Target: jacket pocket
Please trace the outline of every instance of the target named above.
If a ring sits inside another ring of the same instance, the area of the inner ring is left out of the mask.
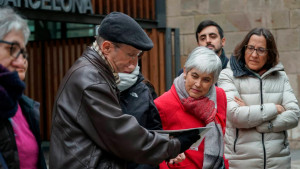
[[[121,169],[126,168],[126,162],[112,155],[107,154],[101,158],[99,163],[97,167],[97,169]]]
[[[284,148],[287,148],[288,144],[289,145],[287,136],[287,132],[285,131],[283,131],[284,137],[283,144]]]
[[[236,152],[236,145],[238,138],[239,133],[239,129],[237,127],[236,129],[236,136],[234,141],[234,145],[233,147],[235,154]]]

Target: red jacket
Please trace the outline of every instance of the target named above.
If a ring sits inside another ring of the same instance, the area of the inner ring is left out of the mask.
[[[161,96],[157,98],[154,102],[157,107],[161,117],[162,125],[164,130],[172,130],[192,128],[199,127],[205,127],[205,123],[201,120],[197,119],[192,115],[188,113],[186,113],[177,93],[174,84],[170,90],[166,92]],[[203,164],[204,150],[204,139],[197,150],[199,151],[189,150],[185,151],[186,159],[178,164],[168,164],[168,165],[164,162],[159,165],[161,169],[167,168],[186,169],[201,169]],[[225,93],[223,89],[216,87],[217,97],[217,107],[216,122],[222,125],[223,136],[225,134],[226,120],[226,114],[227,102]],[[226,168],[228,168],[227,161],[225,161]]]

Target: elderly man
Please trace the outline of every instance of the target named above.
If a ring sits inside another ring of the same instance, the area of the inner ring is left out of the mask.
[[[134,117],[129,115],[123,114],[119,104],[119,92],[116,85],[119,81],[118,72],[125,72],[131,69],[131,66],[137,64],[138,58],[142,51],[149,50],[153,47],[152,41],[138,24],[130,17],[122,13],[116,12],[112,12],[104,18],[98,30],[98,35],[97,40],[91,47],[87,48],[83,54],[70,69],[63,80],[58,92],[53,110],[52,129],[50,144],[50,168],[56,169],[65,168],[79,169],[84,168],[106,168],[121,169],[126,168],[126,161],[156,165],[166,159],[174,158],[181,152],[185,151],[194,142],[200,138],[197,132],[191,132],[172,139],[154,132],[150,132],[140,126]]]

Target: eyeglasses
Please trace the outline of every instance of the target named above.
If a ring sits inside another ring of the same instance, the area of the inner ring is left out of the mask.
[[[248,54],[252,54],[255,50],[256,52],[259,56],[262,56],[266,53],[268,49],[262,48],[263,47],[255,48],[254,46],[250,45],[245,45],[246,50]]]
[[[20,47],[20,45],[18,43],[14,42],[10,42],[2,40],[0,40],[0,43],[4,43],[10,45],[10,55],[16,59],[21,55],[19,54],[22,54],[24,59],[27,59],[28,57],[28,55],[25,49]]]

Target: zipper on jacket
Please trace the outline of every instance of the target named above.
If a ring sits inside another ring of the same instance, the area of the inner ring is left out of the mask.
[[[263,100],[262,87],[262,80],[263,79],[259,78],[260,80],[260,91],[261,103],[260,107],[261,105],[261,112],[263,109]]]
[[[238,138],[238,134],[239,130],[240,129],[236,128],[236,137],[234,141],[234,151],[236,154],[236,145]]]
[[[287,146],[286,142],[287,138],[287,134],[286,131],[283,131],[284,137],[284,145],[285,149]]]
[[[266,169],[266,151],[264,141],[264,133],[262,133],[262,143],[264,155],[264,169]],[[260,84],[260,90],[261,104],[261,111],[263,111],[263,94],[262,89],[263,91],[262,86],[262,80],[259,76]]]
[[[264,169],[266,169],[266,151],[264,141],[264,133],[262,133],[262,142],[264,154]]]

